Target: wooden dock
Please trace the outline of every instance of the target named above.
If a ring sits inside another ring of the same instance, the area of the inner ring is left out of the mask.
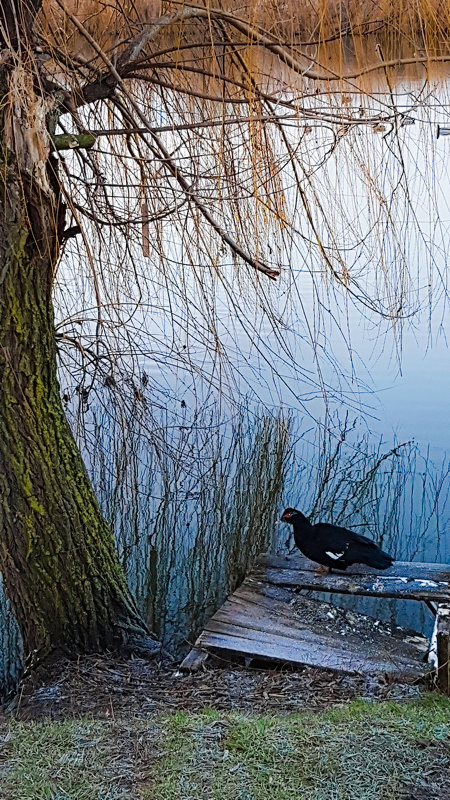
[[[426,603],[436,615],[435,642],[438,684],[444,692],[450,693],[450,565],[397,562],[381,574],[359,565],[345,572],[316,575],[317,565],[296,554],[284,557],[262,555],[244,582],[212,617],[181,665],[182,669],[197,669],[210,653],[240,654],[248,657],[292,664],[322,667],[344,672],[402,674],[419,677],[428,669],[425,662],[427,643],[423,637],[409,637],[404,634],[381,635],[374,629],[374,635],[363,640],[358,632],[327,630],[328,626],[310,622],[305,604],[299,614],[293,610],[295,590],[305,589],[315,591],[414,600]]]

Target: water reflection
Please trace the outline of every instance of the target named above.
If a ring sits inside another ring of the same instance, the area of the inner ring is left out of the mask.
[[[285,499],[297,507],[306,509],[314,522],[323,521],[345,526],[372,538],[398,560],[448,563],[450,559],[449,521],[450,517],[450,462],[445,455],[438,463],[434,463],[429,450],[424,450],[415,442],[398,443],[391,449],[386,449],[382,442],[374,443],[373,434],[361,434],[357,423],[350,425],[348,421],[339,429],[337,425],[332,433],[323,433],[315,444],[316,459],[311,463],[311,440],[305,443],[299,439],[285,488]],[[433,624],[432,615],[417,602],[324,595],[324,599],[388,621],[393,624],[430,634]],[[278,548],[281,553],[286,549],[286,530],[278,536]]]
[[[323,110],[327,124],[296,120],[283,132],[296,157],[288,164],[281,156],[274,169],[281,177],[290,219],[280,228],[267,221],[262,210],[253,223],[255,238],[264,230],[260,248],[264,260],[284,267],[277,285],[259,287],[216,252],[210,258],[221,266],[220,276],[203,271],[211,250],[200,250],[197,281],[186,253],[191,243],[181,239],[189,227],[184,218],[164,223],[160,233],[168,269],[163,278],[140,258],[139,246],[117,244],[117,264],[124,257],[150,276],[144,290],[121,272],[123,305],[115,301],[102,305],[102,335],[108,337],[108,348],[97,342],[91,289],[80,299],[77,282],[70,284],[71,258],[79,271],[79,253],[68,249],[60,283],[59,325],[80,342],[97,346],[95,367],[81,362],[80,350],[62,365],[61,381],[72,422],[103,509],[113,527],[130,584],[150,625],[174,651],[179,651],[242,578],[250,558],[270,545],[278,549],[287,535],[273,525],[283,507],[294,504],[317,519],[348,525],[371,536],[400,559],[450,561],[448,451],[450,447],[448,407],[450,372],[447,346],[449,209],[449,139],[433,139],[437,121],[449,116],[446,88],[404,83],[395,87],[395,107],[416,124],[383,129],[376,117],[392,105],[393,96],[372,82],[369,94],[312,92],[305,98],[306,111]],[[428,622],[409,606],[385,601],[376,612],[421,629]],[[344,106],[347,114],[363,119],[370,108],[375,125],[337,128],[331,117]],[[114,391],[120,382],[132,400],[122,405]],[[127,333],[122,335],[121,311],[129,315]],[[253,198],[255,171],[249,170],[249,197]],[[251,202],[241,201],[238,209],[248,216]],[[212,388],[220,390],[216,408],[211,406]],[[250,396],[246,409],[236,412],[244,395]],[[374,609],[373,601],[358,600],[359,607]],[[224,211],[224,226],[232,224],[232,215]],[[202,186],[210,192],[206,166]],[[110,351],[119,353],[112,369]]]
[[[281,414],[276,417],[242,411],[227,421],[214,407],[185,417],[184,426],[170,425],[165,418],[164,437],[152,450],[139,425],[129,428],[125,437],[111,414],[99,408],[92,412],[91,448],[85,454],[85,459],[104,514],[114,530],[121,560],[141,611],[154,631],[172,653],[179,654],[195,637],[204,623],[245,576],[248,565],[258,553],[272,547],[280,495],[288,459],[290,421]]]
[[[371,537],[399,560],[450,561],[449,515],[450,464],[446,458],[438,464],[414,442],[397,443],[390,448],[363,429],[361,419],[336,420],[332,430],[310,429],[296,417],[257,415],[249,409],[231,420],[213,410],[195,415],[181,430],[166,423],[167,443],[151,456],[139,429],[129,430],[124,443],[121,430],[111,424],[112,416],[101,412],[92,431],[96,445],[85,457],[104,512],[114,529],[121,557],[131,585],[146,618],[171,651],[180,655],[228,594],[241,582],[252,559],[261,551],[283,552],[293,545],[287,539],[291,530],[275,523],[287,501],[311,514],[313,521],[324,520],[349,527]],[[341,602],[401,625],[428,632],[431,620],[417,604],[340,598]]]

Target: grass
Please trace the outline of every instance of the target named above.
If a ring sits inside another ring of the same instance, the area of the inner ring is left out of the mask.
[[[208,711],[116,721],[67,720],[63,722],[11,722],[3,727],[0,742],[0,797],[4,800],[148,800],[302,800],[384,800],[450,798],[450,699],[431,696],[404,704],[357,701],[319,713],[308,712],[263,716]]]
[[[0,766],[1,784],[0,797],[10,800],[63,800],[70,797],[79,800],[91,800],[95,799],[112,800],[128,796],[124,791],[125,778],[123,770],[117,768],[122,760],[121,737],[113,736],[109,724],[84,721],[65,721],[61,723],[46,721],[38,723],[12,723],[3,743]]]

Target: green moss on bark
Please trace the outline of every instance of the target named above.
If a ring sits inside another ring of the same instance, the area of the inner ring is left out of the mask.
[[[45,191],[23,170],[15,157],[6,150],[0,113],[0,196],[4,199],[0,224],[0,570],[3,574],[7,593],[19,622],[27,652],[59,647],[72,652],[90,651],[116,647],[132,635],[146,635],[145,627],[137,613],[115,551],[112,535],[101,514],[80,455],[63,411],[57,378],[56,353],[51,288],[58,251],[58,219],[61,202],[49,186],[55,186],[54,174]]]

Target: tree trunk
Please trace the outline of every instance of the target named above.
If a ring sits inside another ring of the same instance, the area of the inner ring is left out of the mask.
[[[63,411],[57,377],[55,337],[51,290],[64,220],[64,212],[45,123],[50,104],[44,97],[34,94],[36,84],[23,64],[0,65],[0,462],[0,568],[8,596],[22,632],[26,654],[41,653],[60,647],[72,653],[113,649],[147,636],[146,646],[155,650],[131,598],[114,548],[113,537],[100,512],[81,457]]]

